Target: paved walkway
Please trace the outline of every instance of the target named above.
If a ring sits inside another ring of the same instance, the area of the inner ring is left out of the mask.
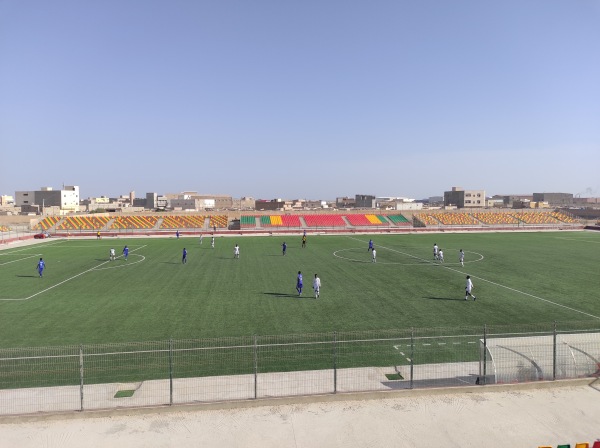
[[[0,447],[38,448],[42,447],[81,448],[107,447],[152,448],[157,447],[298,448],[324,447],[329,448],[430,447],[458,448],[481,447],[537,447],[541,445],[555,446],[561,443],[591,442],[600,437],[600,380],[587,379],[522,385],[474,387],[312,397],[230,403],[183,407],[76,413],[0,418]]]

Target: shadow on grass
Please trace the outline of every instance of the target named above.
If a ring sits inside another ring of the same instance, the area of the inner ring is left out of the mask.
[[[306,296],[305,297],[301,296],[298,296],[298,294],[279,293],[275,292],[265,292],[264,295],[268,295],[280,298],[305,298]]]
[[[432,300],[440,300],[457,301],[464,301],[464,298],[459,298],[441,297],[424,297],[425,299]]]
[[[21,278],[35,278],[40,276],[38,275],[16,275],[16,277]]]

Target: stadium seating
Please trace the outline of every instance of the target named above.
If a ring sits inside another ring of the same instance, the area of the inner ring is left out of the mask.
[[[576,220],[566,214],[562,212],[554,211],[555,212],[551,212],[551,216],[560,221],[566,223],[576,223]]]
[[[51,228],[57,224],[61,219],[60,217],[50,216],[43,218],[40,222],[33,227],[34,230],[47,230]]]
[[[552,216],[551,212],[515,212],[511,214],[517,219],[526,224],[559,224],[560,222],[556,218]]]
[[[329,214],[323,215],[303,215],[304,220],[309,227],[345,227],[346,224],[341,215],[334,214],[330,215]]]
[[[299,216],[295,215],[282,215],[281,217],[283,226],[288,227],[301,227],[301,224]]]
[[[255,228],[256,226],[256,217],[254,216],[241,216],[240,219],[240,227],[243,228]]]
[[[472,216],[481,222],[488,225],[502,225],[519,224],[520,221],[513,216],[509,213],[497,212],[477,212],[472,214]]]
[[[575,448],[589,448],[589,443],[585,442],[583,443],[576,443]]]
[[[98,230],[104,228],[110,220],[110,218],[102,216],[101,217],[89,216],[68,216],[61,221],[56,227],[56,230]]]
[[[393,223],[393,224],[401,226],[406,225],[411,225],[411,223],[404,215],[400,214],[398,215],[387,215],[387,219]]]
[[[349,223],[354,226],[376,226],[389,225],[389,223],[382,215],[368,214],[363,215],[361,214],[347,214],[346,217]]]
[[[154,228],[158,221],[159,217],[153,216],[139,216],[120,216],[116,218],[111,225],[110,229],[150,229]]]
[[[419,213],[415,215],[417,219],[427,226],[427,225],[431,225],[436,226],[440,225],[440,221],[437,220],[434,214],[423,213]]]
[[[210,228],[227,228],[228,226],[228,219],[226,215],[215,215],[210,217],[210,220],[209,224]]]
[[[173,216],[164,216],[160,226],[161,229],[180,229],[178,228],[186,229],[203,228],[205,223],[205,216],[199,215],[175,215]]]
[[[369,226],[374,225],[367,217],[366,215],[362,214],[347,214],[346,217],[349,223],[353,226]],[[373,216],[375,215],[370,215]]]
[[[462,226],[467,225],[479,225],[480,223],[468,213],[454,212],[445,212],[436,214],[436,218],[444,225],[458,225]]]

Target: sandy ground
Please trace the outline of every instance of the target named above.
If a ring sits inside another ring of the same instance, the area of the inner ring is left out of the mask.
[[[38,448],[123,447],[179,447],[279,448],[338,447],[350,448],[409,447],[537,447],[543,445],[555,446],[562,443],[592,442],[600,437],[600,380],[571,381],[513,386],[496,386],[406,391],[396,393],[310,397],[277,400],[251,401],[201,406],[76,413],[0,418],[0,447]]]

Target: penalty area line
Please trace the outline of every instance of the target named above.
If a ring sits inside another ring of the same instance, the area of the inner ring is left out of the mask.
[[[2,301],[25,301],[35,297],[39,295],[55,288],[86,273],[94,270],[109,262],[107,261],[97,266],[91,268],[73,276],[45,289],[25,298],[15,299],[8,299],[4,298],[0,299]]]
[[[4,298],[0,298],[0,301],[25,301],[33,298],[52,289],[91,271],[98,270],[103,266],[110,262],[110,260],[103,262],[98,265],[86,270],[79,273],[56,284],[25,298],[15,299]],[[131,251],[132,252],[143,248],[148,245],[144,245]]]

